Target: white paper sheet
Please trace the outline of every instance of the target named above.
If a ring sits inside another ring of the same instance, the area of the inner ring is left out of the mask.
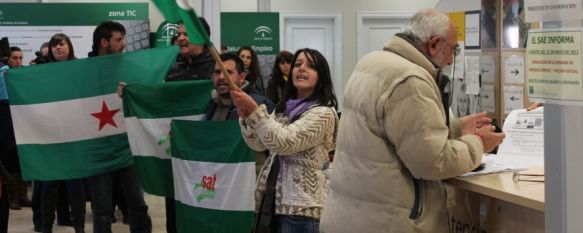
[[[478,95],[480,91],[480,82],[479,78],[480,72],[480,57],[478,56],[472,56],[469,55],[465,56],[465,66],[466,88],[466,94],[474,95]]]
[[[497,80],[495,79],[496,71],[496,63],[493,56],[488,55],[482,55],[480,61],[480,65],[482,78],[482,82],[489,83],[493,83]]]
[[[493,113],[495,112],[495,99],[496,101],[495,92],[495,86],[492,84],[483,84],[481,88],[480,96],[481,100],[481,111],[485,111]]]
[[[513,55],[509,57],[508,57],[505,62],[505,68],[504,77],[505,83],[511,83],[522,84],[525,82],[524,73],[524,57],[522,56]]]
[[[522,109],[524,108],[524,102],[523,87],[521,86],[504,86],[504,112],[508,114],[509,113],[513,110]]]
[[[477,172],[470,172],[461,176],[471,176],[517,170],[523,170],[529,167],[536,166],[544,166],[544,129],[543,106],[536,109],[529,112],[523,109],[512,111],[507,117],[503,127],[506,136],[503,142],[499,147],[496,155],[487,155],[483,156],[482,162],[486,164],[485,169]]]
[[[462,41],[458,41],[459,46],[461,50],[459,54],[454,58],[454,63],[455,69],[454,67],[453,73],[454,77],[460,79],[464,79],[464,59],[465,55],[464,42]]]

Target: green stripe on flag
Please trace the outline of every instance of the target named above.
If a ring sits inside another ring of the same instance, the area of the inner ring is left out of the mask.
[[[83,59],[30,66],[12,70],[8,73],[6,81],[11,105],[19,105],[52,102],[103,95],[115,92],[119,81],[125,81],[129,83],[162,83],[169,68],[175,61],[178,51],[177,46],[163,48],[147,49],[129,53],[95,57]]]
[[[252,211],[219,211],[208,209],[193,207],[176,202],[176,210],[177,232],[194,232],[217,233],[250,233],[254,223],[255,216]],[[177,224],[179,223],[188,223],[186,224]]]
[[[126,133],[112,136],[74,142],[50,144],[28,144],[18,145],[18,151],[20,160],[23,179],[28,180],[54,180],[80,178],[87,177],[115,170],[129,166],[133,163],[130,153]],[[90,151],[94,154],[78,153],[81,151]]]
[[[172,157],[187,160],[204,162],[225,163],[255,162],[255,153],[247,146],[242,137],[238,121],[234,120],[228,121],[192,121],[172,120],[171,143]]]
[[[144,191],[150,194],[159,196],[172,197],[174,196],[173,181],[172,171],[171,160],[148,156],[134,156],[134,161],[136,165]]]
[[[215,87],[210,79],[203,81],[191,81],[171,82],[151,85],[133,84],[127,85],[123,95],[125,120],[131,149],[137,164],[139,174],[144,190],[150,194],[169,197],[174,197],[174,189],[172,179],[172,166],[170,160],[170,143],[169,136],[171,119],[194,120],[204,120],[211,98],[210,92]]]
[[[168,22],[172,23],[176,23],[182,21],[184,25],[191,44],[208,45],[212,44],[196,13],[191,5],[187,5],[192,1],[174,0],[153,0],[153,1]]]
[[[245,143],[242,138],[238,121],[189,121],[173,120],[171,134],[172,164],[173,168],[176,211],[176,224],[179,232],[250,232],[254,223],[254,216],[255,162],[255,153]]]
[[[214,86],[211,80],[204,80],[200,81],[193,81],[171,82],[158,85],[143,85],[139,84],[126,86],[123,97],[124,105],[124,115],[126,118],[135,116],[141,119],[152,118],[162,118],[182,116],[195,115],[206,113],[208,105],[211,100],[211,96],[210,92]]]

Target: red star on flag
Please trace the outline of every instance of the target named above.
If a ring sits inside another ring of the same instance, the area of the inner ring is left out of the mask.
[[[109,110],[107,105],[106,104],[103,100],[101,112],[93,113],[91,115],[96,118],[99,119],[99,131],[107,124],[111,125],[117,128],[117,126],[113,118],[114,115],[120,111],[120,109],[117,109]]]

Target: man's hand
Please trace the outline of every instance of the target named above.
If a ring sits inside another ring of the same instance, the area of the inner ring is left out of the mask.
[[[119,97],[121,98],[123,94],[123,92],[127,83],[123,81],[120,81],[117,88],[116,92]]]
[[[247,118],[250,114],[254,112],[257,108],[258,107],[254,100],[247,94],[238,88],[237,90],[231,90],[230,92],[233,103],[236,107],[239,116],[243,119]]]
[[[483,145],[483,149],[485,153],[490,152],[495,149],[498,145],[502,143],[503,139],[505,138],[505,134],[503,132],[499,133],[495,133],[494,130],[495,130],[495,126],[491,125],[489,126],[484,126],[477,130],[476,134],[482,139]]]
[[[491,118],[487,117],[487,112],[480,112],[482,113],[478,113],[466,116],[461,118],[462,125],[461,128],[462,135],[471,134],[473,134],[477,132],[477,130],[485,126],[491,126],[492,120]]]

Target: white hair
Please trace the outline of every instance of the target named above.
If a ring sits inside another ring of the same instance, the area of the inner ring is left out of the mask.
[[[418,11],[405,25],[404,33],[413,37],[418,43],[423,44],[429,41],[431,37],[436,35],[442,38],[446,38],[449,28],[450,21],[448,17],[444,14],[436,10],[432,9],[426,9]]]

